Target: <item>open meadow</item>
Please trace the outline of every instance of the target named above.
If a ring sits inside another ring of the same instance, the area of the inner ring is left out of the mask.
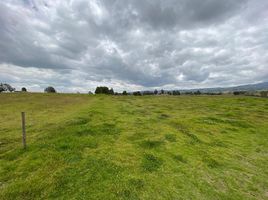
[[[11,94],[0,94],[0,199],[24,199],[128,199],[205,199],[268,199],[268,98],[262,98],[239,96],[144,96],[140,97],[132,96],[115,96],[71,94],[48,94],[15,93]],[[27,150],[22,149],[21,128],[21,111],[26,111]]]

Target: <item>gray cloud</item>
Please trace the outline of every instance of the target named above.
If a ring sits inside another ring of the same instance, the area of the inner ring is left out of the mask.
[[[72,1],[52,0],[41,1],[27,0],[9,0],[0,3],[0,81],[7,82],[18,87],[27,86],[37,91],[48,85],[54,85],[62,91],[86,91],[100,85],[107,84],[119,90],[128,89],[179,88],[225,86],[263,81],[267,81],[268,37],[268,17],[267,12],[268,2],[264,0],[255,1],[247,0],[203,0],[148,0],[144,1],[124,0],[93,0],[89,1],[83,0]]]

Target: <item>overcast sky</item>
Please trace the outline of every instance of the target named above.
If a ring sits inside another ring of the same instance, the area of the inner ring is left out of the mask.
[[[113,87],[115,91],[149,89],[173,89],[228,86],[268,81],[268,0],[35,0],[6,0],[0,2],[0,82],[7,82],[18,89],[25,87],[32,91],[42,91],[47,86],[51,85],[61,92],[81,92],[94,91],[96,86],[101,85]]]

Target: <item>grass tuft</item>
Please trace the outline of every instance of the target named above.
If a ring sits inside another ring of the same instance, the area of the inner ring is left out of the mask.
[[[158,170],[161,166],[163,163],[162,159],[159,158],[151,154],[145,154],[143,157],[142,163],[142,167],[145,171],[149,172],[153,172]]]
[[[206,163],[208,167],[213,168],[217,168],[221,166],[221,164],[219,162],[212,158],[207,157],[203,159],[204,160],[202,161]]]
[[[151,149],[159,147],[164,143],[163,141],[155,140],[145,140],[141,142],[140,146],[143,148],[147,149]]]
[[[166,134],[165,137],[166,140],[170,142],[176,142],[176,135],[174,134]]]
[[[177,161],[179,161],[183,163],[187,163],[187,161],[182,155],[178,154],[177,155],[173,155],[173,159]]]

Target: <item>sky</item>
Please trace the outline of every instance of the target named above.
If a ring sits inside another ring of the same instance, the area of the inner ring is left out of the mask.
[[[54,86],[58,92],[81,92],[94,91],[97,86],[108,86],[119,92],[125,90],[129,91],[159,89],[179,89],[213,87],[224,87],[268,81],[268,0],[140,0],[6,0],[0,2],[0,82],[9,83],[18,90],[25,86],[29,91],[43,91],[46,86]]]

